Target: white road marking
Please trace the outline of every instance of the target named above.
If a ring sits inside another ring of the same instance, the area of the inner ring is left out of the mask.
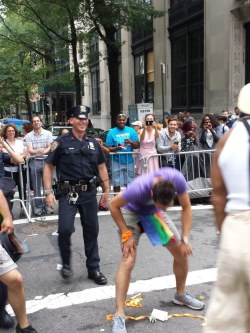
[[[56,309],[69,306],[110,299],[115,297],[115,285],[108,285],[108,286],[86,289],[81,291],[68,293],[68,294],[61,293],[48,295],[42,299],[40,295],[35,297],[34,300],[30,300],[26,302],[27,313],[33,313],[45,309]],[[144,293],[161,290],[175,288],[176,284],[174,275],[170,275],[168,276],[157,277],[147,280],[139,280],[130,284],[128,295],[134,295],[138,293]],[[212,282],[216,281],[217,271],[215,267],[210,269],[201,270],[189,272],[187,279],[186,286],[189,286],[204,283]],[[10,306],[8,305],[7,310],[13,316],[13,312]]]
[[[53,221],[58,220],[58,215],[54,214],[56,215],[43,216],[41,217],[31,218],[31,223],[35,223],[47,221]],[[197,206],[192,206],[192,210],[212,210],[214,206],[210,205],[195,205]],[[27,218],[23,218],[25,219],[16,219],[14,222],[15,225],[29,223]],[[110,215],[110,212],[108,211],[100,211],[102,212],[98,212],[98,216],[106,216]],[[174,206],[176,207],[171,207],[167,210],[170,211],[181,211],[181,207],[179,206]],[[81,214],[77,213],[75,218],[79,218]]]

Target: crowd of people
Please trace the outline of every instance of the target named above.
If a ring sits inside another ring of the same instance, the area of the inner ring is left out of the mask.
[[[229,115],[229,111],[223,110],[219,115],[204,114],[199,125],[188,112],[180,112],[178,116],[166,116],[164,129],[162,124],[156,121],[153,114],[147,114],[143,121],[133,121],[131,126],[127,126],[127,117],[124,113],[117,116],[117,125],[109,131],[105,142],[96,137],[107,159],[112,159],[112,163],[109,163],[109,171],[114,192],[119,192],[122,186],[127,186],[136,176],[153,171],[165,166],[173,167],[181,171],[185,160],[185,156],[177,153],[183,152],[214,149],[219,140],[233,125],[239,116],[239,109],[235,108],[234,113]],[[28,190],[33,194],[32,209],[34,215],[53,214],[53,210],[47,206],[43,196],[43,170],[45,157],[54,145],[51,133],[43,128],[41,118],[37,115],[32,118],[32,122],[23,124],[23,136],[20,140],[18,128],[13,124],[8,124],[2,127],[1,136],[5,143],[5,147],[0,146],[2,152],[7,153],[10,149],[16,153],[22,162],[22,166],[3,161],[4,169],[3,177],[12,177],[16,183],[20,199],[26,202]],[[99,210],[108,210],[107,204],[101,199],[99,205]],[[58,136],[63,136],[70,131],[63,127]],[[24,167],[25,161],[29,159],[28,168]],[[24,217],[24,212],[21,206],[20,217]],[[108,158],[109,153],[118,153]],[[27,177],[29,188],[27,189]]]
[[[146,156],[158,152],[178,152],[189,148],[193,145],[210,151],[220,141],[213,156],[212,177],[214,191],[213,200],[217,225],[222,237],[219,261],[218,278],[211,300],[208,312],[208,324],[203,332],[247,332],[249,327],[249,299],[247,288],[249,284],[248,254],[249,242],[249,182],[245,182],[249,175],[249,145],[250,83],[242,88],[239,97],[239,106],[244,113],[239,125],[229,131],[238,116],[226,120],[209,114],[204,115],[199,129],[188,113],[186,119],[171,117],[167,118],[167,127],[159,132],[153,115],[146,115],[144,124],[138,121],[132,125],[139,127],[134,129],[126,125],[126,116],[122,114],[117,115],[117,127],[109,131],[106,142],[106,148],[111,152],[123,151],[127,153],[137,149]],[[53,209],[57,199],[59,202],[58,242],[62,263],[61,277],[69,282],[73,274],[71,234],[75,231],[74,225],[76,212],[79,211],[83,235],[88,277],[100,286],[108,282],[106,277],[100,270],[100,259],[98,245],[99,226],[97,217],[98,205],[96,199],[97,187],[101,185],[103,190],[102,200],[108,202],[110,188],[108,172],[105,161],[105,151],[102,144],[94,138],[86,136],[88,121],[88,113],[84,106],[75,106],[66,113],[72,128],[71,132],[61,135],[53,144],[49,133],[41,128],[41,121],[39,117],[34,117],[32,122],[33,130],[26,135],[24,149],[16,143],[14,126],[5,127],[0,140],[2,147],[6,152],[1,151],[0,176],[4,178],[6,165],[23,164],[28,155],[37,157],[39,165],[40,157],[45,163],[43,174],[39,175],[40,187],[43,180],[45,201],[35,207]],[[127,333],[124,309],[132,271],[135,266],[137,247],[141,233],[145,233],[153,245],[160,245],[166,248],[173,258],[173,267],[176,283],[176,290],[172,302],[177,305],[186,306],[194,310],[204,309],[204,303],[190,295],[186,289],[186,280],[188,272],[188,257],[193,253],[190,238],[192,215],[186,180],[181,172],[173,167],[177,161],[165,161],[168,167],[162,167],[158,160],[152,160],[152,170],[145,173],[142,168],[137,170],[138,176],[134,177],[134,166],[129,166],[130,172],[124,182],[131,182],[130,186],[113,197],[110,203],[110,212],[119,232],[122,255],[115,279],[116,287],[116,309],[113,319],[112,333]],[[15,333],[37,333],[29,323],[25,308],[25,296],[22,277],[13,261],[0,243],[0,327],[5,328],[14,326],[13,320],[6,311],[7,296],[16,316],[17,322]],[[3,186],[0,191],[1,233],[13,234],[14,230],[10,200],[5,200]],[[181,229],[180,232],[165,211],[173,205],[176,194],[181,208]],[[125,169],[121,164],[134,165],[134,159],[124,161],[121,153],[113,167],[117,182],[118,172]],[[53,170],[55,166],[58,179],[57,190],[52,189]],[[241,172],[245,175],[240,180],[228,176],[235,172]],[[34,172],[32,183],[34,193],[37,180]],[[238,145],[239,139],[243,151],[239,152]],[[120,190],[118,181],[115,186]]]

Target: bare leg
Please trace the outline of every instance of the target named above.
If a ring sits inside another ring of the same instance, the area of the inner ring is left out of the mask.
[[[167,248],[174,258],[173,265],[173,271],[175,275],[176,283],[176,287],[177,293],[182,296],[185,292],[185,290],[186,280],[188,272],[188,257],[186,257],[182,256],[179,247],[178,243],[172,243],[165,246]]]
[[[124,314],[124,310],[126,298],[129,286],[131,275],[131,273],[134,267],[135,263],[135,259],[133,259],[130,255],[126,260],[122,259],[117,272],[115,280],[116,284],[116,312],[115,314],[116,316]]]
[[[15,269],[10,272],[0,277],[1,281],[8,287],[8,298],[9,302],[12,307],[15,314],[18,322],[21,328],[24,328],[30,325],[27,318],[25,300],[25,292],[24,290],[22,276],[17,269]]]

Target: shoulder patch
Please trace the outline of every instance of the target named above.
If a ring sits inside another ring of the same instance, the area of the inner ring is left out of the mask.
[[[52,152],[56,150],[59,145],[60,144],[56,141],[53,141],[51,144],[51,150],[50,151]]]

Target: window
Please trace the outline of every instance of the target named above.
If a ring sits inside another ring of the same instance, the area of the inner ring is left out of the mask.
[[[92,97],[92,105],[93,115],[97,115],[101,113],[101,108],[100,89],[100,81],[99,70],[99,66],[96,66],[91,68],[91,79]]]
[[[171,36],[172,68],[172,111],[175,112],[182,110],[201,112],[203,104],[203,82],[204,78],[203,59],[203,43],[204,39],[203,32],[203,28],[200,23],[193,25],[188,25],[184,28]]]
[[[151,50],[150,52],[145,52],[145,54],[142,54],[135,57],[135,102],[138,103],[148,102],[153,103],[154,97],[154,54]]]

